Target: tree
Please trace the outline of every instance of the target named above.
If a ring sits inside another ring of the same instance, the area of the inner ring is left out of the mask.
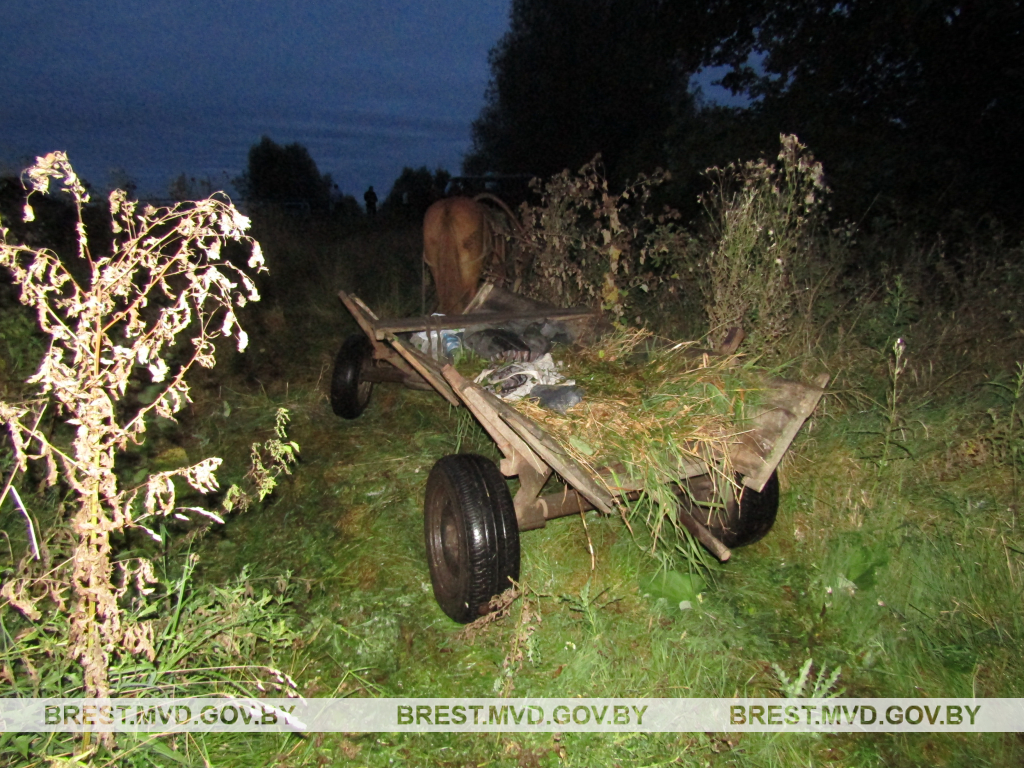
[[[208,178],[189,177],[184,172],[169,182],[168,191],[168,197],[177,202],[193,201],[209,197],[214,191],[212,181]]]
[[[260,142],[252,146],[249,152],[247,171],[234,182],[247,199],[262,202],[285,203],[304,203],[312,208],[324,210],[328,207],[332,185],[331,177],[327,174],[321,175],[307,148],[297,142],[282,147],[264,135]]]
[[[432,173],[425,165],[417,169],[404,167],[400,176],[394,183],[383,204],[383,211],[390,216],[406,217],[416,221],[421,220],[427,208],[435,201],[442,197],[452,175],[445,170],[438,168]]]
[[[1018,191],[1023,170],[1019,149],[1024,133],[1024,24],[1020,0],[939,0],[925,4],[915,0],[754,0],[733,17],[733,28],[709,60],[733,66],[723,83],[758,100],[755,110],[761,122],[781,131],[797,133],[823,161],[838,195],[858,215],[878,197],[941,215],[952,208],[1013,214],[1023,208]]]
[[[659,165],[665,132],[680,104],[693,103],[686,86],[697,61],[684,31],[695,26],[701,12],[697,3],[662,0],[512,0],[509,31],[490,53],[491,77],[484,110],[473,125],[473,149],[464,162],[465,173],[529,173],[546,177],[567,168],[576,170],[600,152],[613,184]]]

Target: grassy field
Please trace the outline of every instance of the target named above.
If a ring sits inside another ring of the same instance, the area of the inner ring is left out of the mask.
[[[419,313],[418,232],[384,226],[353,232],[280,220],[256,225],[272,271],[263,302],[242,317],[252,337],[251,349],[200,378],[180,436],[160,438],[147,448],[146,458],[218,456],[240,473],[252,441],[270,433],[279,406],[290,411],[289,437],[301,446],[301,462],[266,503],[216,529],[193,548],[200,558],[191,582],[196,591],[266,591],[287,627],[276,642],[253,642],[254,656],[291,674],[305,696],[491,697],[497,696],[778,697],[808,659],[815,674],[839,672],[831,692],[878,697],[1024,697],[1024,538],[1020,525],[1024,336],[1018,302],[1022,282],[1017,249],[975,255],[974,268],[950,274],[945,284],[907,256],[901,272],[860,271],[812,340],[786,358],[784,371],[795,378],[830,372],[831,388],[781,464],[782,498],[776,528],[763,542],[736,551],[731,562],[701,573],[693,593],[649,586],[660,565],[616,517],[567,518],[523,535],[522,596],[508,617],[468,636],[442,613],[432,597],[423,541],[422,504],[426,475],[439,457],[462,451],[498,458],[494,445],[474,420],[436,395],[378,384],[368,411],[354,422],[335,418],[326,397],[333,355],[354,325],[333,293],[353,289],[384,317]],[[163,749],[125,738],[123,764],[293,765],[592,766],[604,765],[820,766],[1008,765],[1022,762],[1024,744],[1016,734],[765,735],[761,734],[565,734],[526,735],[422,734],[323,734],[304,738],[205,734],[167,740]],[[702,329],[681,321],[661,331],[678,339],[693,338]]]

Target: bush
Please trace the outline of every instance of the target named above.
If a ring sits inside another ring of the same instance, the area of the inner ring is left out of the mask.
[[[565,306],[598,305],[612,313],[619,322],[627,319],[643,324],[638,308],[643,297],[660,289],[661,300],[669,300],[678,293],[689,236],[677,226],[679,214],[667,207],[657,216],[647,209],[653,188],[667,180],[668,174],[659,171],[650,176],[641,175],[617,195],[609,192],[608,183],[599,170],[599,156],[572,175],[567,169],[545,183],[535,180],[530,185],[542,198],[536,207],[525,202],[520,208],[522,222],[521,253],[513,266],[514,288],[543,301]]]
[[[800,293],[814,292],[821,278],[816,239],[824,220],[824,198],[828,192],[822,167],[793,135],[782,135],[777,165],[762,159],[739,166],[713,167],[706,172],[713,189],[700,198],[708,216],[709,231],[703,248],[691,267],[697,272],[709,324],[711,345],[716,347],[733,327],[743,327],[754,349],[769,353],[778,351],[781,340],[792,330]]]

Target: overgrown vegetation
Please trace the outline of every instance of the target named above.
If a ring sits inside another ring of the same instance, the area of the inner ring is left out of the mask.
[[[49,346],[39,367],[27,383],[40,385],[34,399],[0,403],[11,449],[0,503],[9,498],[26,523],[28,554],[8,572],[3,585],[5,624],[16,632],[14,664],[4,665],[6,682],[15,691],[30,689],[35,695],[58,695],[70,681],[88,697],[107,697],[118,684],[114,680],[140,656],[154,668],[174,673],[183,659],[195,653],[195,637],[182,633],[178,621],[184,606],[187,575],[181,577],[173,617],[162,635],[158,630],[159,606],[153,557],[136,540],[140,533],[166,547],[170,519],[188,521],[187,512],[221,523],[220,514],[179,499],[184,481],[199,497],[217,492],[219,457],[127,477],[119,458],[143,441],[147,429],[176,416],[191,400],[186,376],[194,365],[213,367],[218,337],[234,337],[241,352],[248,343],[234,310],[260,298],[249,275],[226,260],[225,248],[238,241],[251,247],[250,269],[264,267],[259,245],[243,234],[249,223],[231,205],[212,199],[168,209],[138,209],[121,190],[110,194],[110,211],[117,240],[113,254],[92,253],[81,214],[89,196],[62,152],[43,157],[25,173],[35,194],[46,195],[52,182],[71,197],[78,216],[77,264],[87,277],[80,282],[55,252],[8,243],[6,230],[0,230],[0,261],[12,274],[23,304],[33,310]],[[283,441],[287,413],[278,416],[276,438],[253,448],[252,489],[233,484],[221,501],[221,515],[263,499],[294,460],[296,444]],[[40,530],[18,489],[37,483],[49,489],[57,508],[50,527]],[[147,370],[153,386],[133,403],[125,398],[135,369]],[[40,680],[38,667],[52,667],[53,644],[61,647],[60,674]],[[50,409],[73,429],[55,434]],[[23,212],[27,221],[34,219],[30,197]],[[182,333],[191,334],[188,345],[177,344]],[[69,671],[66,662],[78,662],[80,669]],[[108,733],[104,746],[115,744]]]
[[[153,595],[161,645],[156,661],[128,659],[112,672],[113,690],[121,693],[158,670],[156,685],[194,686],[280,680],[308,696],[781,696],[788,695],[1017,697],[1024,686],[1024,626],[1018,610],[1024,589],[1024,541],[1020,529],[1024,335],[1018,298],[1024,286],[1020,244],[995,229],[943,241],[895,232],[836,238],[825,225],[799,231],[815,262],[789,279],[816,287],[788,309],[791,322],[767,344],[750,313],[745,363],[770,346],[772,371],[805,379],[824,370],[832,376],[831,389],[783,462],[781,511],[773,533],[756,545],[737,550],[729,564],[691,571],[677,561],[667,569],[638,546],[621,519],[589,513],[524,534],[519,597],[503,605],[504,616],[468,633],[442,615],[431,594],[422,534],[422,498],[426,475],[437,458],[457,450],[498,457],[493,444],[474,422],[433,394],[378,384],[367,413],[352,423],[333,418],[325,396],[332,358],[354,324],[333,296],[339,287],[354,291],[382,316],[414,315],[419,307],[419,247],[415,231],[342,231],[325,222],[299,227],[285,218],[267,216],[253,225],[271,266],[288,264],[268,306],[244,309],[252,355],[223,350],[229,365],[197,378],[178,443],[152,426],[153,451],[133,454],[132,472],[183,456],[222,455],[226,467],[249,456],[253,432],[272,433],[276,408],[290,412],[289,434],[303,447],[303,464],[262,504],[191,542],[198,563],[161,554],[153,564],[169,581]],[[1014,734],[741,735],[733,734],[437,734],[202,735],[118,741],[121,763],[436,765],[844,765],[1006,765],[1020,762],[1022,746]],[[51,610],[32,628],[4,606],[4,684],[13,696],[40,689],[78,693],[77,666],[66,659],[61,613]],[[698,297],[688,315],[673,312],[680,297],[661,288],[650,304],[642,290],[624,296],[622,324],[632,324],[636,310],[668,337],[698,341],[713,329]],[[81,743],[13,733],[0,739],[3,758],[26,765],[83,750]],[[40,337],[3,315],[5,391],[14,392]],[[609,214],[600,204],[576,218],[598,257],[588,283],[599,290],[612,262],[602,234]],[[7,500],[0,510],[9,539],[4,583],[27,547],[22,514]],[[593,405],[615,385],[620,366],[643,366],[607,347],[595,361],[607,378],[590,382]],[[34,480],[17,486],[34,514],[57,516],[64,497]],[[227,682],[233,652],[247,653],[256,664]],[[152,544],[127,537],[116,545],[131,558]],[[709,240],[687,240],[686,260],[707,252]],[[192,672],[178,676],[159,659],[175,659]],[[815,270],[831,263],[838,273],[823,282]],[[785,166],[762,165],[770,179]]]
[[[620,0],[512,0],[508,31],[490,52],[491,78],[484,107],[473,126],[474,148],[466,163],[467,172],[525,173],[548,177],[567,167],[577,169],[601,151],[615,188],[660,166],[673,172],[672,204],[691,217],[698,194],[706,189],[699,176],[706,167],[771,155],[779,132],[795,133],[812,146],[830,174],[837,209],[854,221],[897,222],[941,230],[958,214],[972,221],[992,213],[1012,222],[1024,212],[1019,192],[1022,95],[1018,86],[1016,55],[1022,12],[1018,0],[967,3],[957,0],[871,2],[867,0],[750,0],[692,0],[624,2]],[[714,75],[735,97],[730,108],[707,102],[696,86],[706,87]]]
[[[576,172],[563,171],[543,183],[536,179],[531,185],[541,198],[537,205],[523,204],[520,208],[522,230],[516,242],[519,252],[512,269],[513,289],[558,306],[599,306],[612,314],[616,321],[642,322],[636,310],[645,295],[652,294],[670,301],[679,289],[680,275],[686,256],[686,236],[677,226],[679,214],[667,208],[657,215],[648,208],[653,189],[663,182],[666,174],[659,172],[650,177],[640,176],[617,195],[609,191],[609,184],[600,172],[600,155]]]
[[[707,240],[701,254],[691,266],[701,288],[712,347],[716,348],[730,330],[737,327],[747,329],[750,345],[761,352],[774,353],[791,331],[799,307],[810,318],[813,302],[823,287],[822,281],[835,276],[843,265],[827,262],[819,252],[826,188],[823,168],[793,135],[783,135],[776,165],[763,160],[708,170],[712,190],[702,197],[709,224]]]

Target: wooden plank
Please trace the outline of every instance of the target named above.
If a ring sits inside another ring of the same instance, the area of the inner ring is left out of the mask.
[[[486,281],[480,288],[475,296],[463,310],[463,314],[468,314],[473,312],[485,302],[495,288],[494,284]]]
[[[555,471],[584,499],[593,507],[607,514],[614,513],[614,500],[611,494],[597,482],[589,471],[582,467],[549,435],[538,425],[484,389],[462,377],[449,365],[443,371],[467,402],[473,398],[482,412],[491,409],[510,427]],[[548,497],[541,499],[536,497],[547,478],[546,473],[538,484],[537,478],[530,478],[530,486],[524,499],[517,495],[523,510],[523,524],[533,527],[541,527],[536,512],[539,506],[544,519],[566,513],[569,506],[561,506],[556,510]],[[680,523],[722,563],[730,558],[732,552],[702,525],[680,509]],[[579,498],[566,495],[564,505],[579,504]],[[626,491],[633,483],[620,483],[616,490]],[[612,474],[613,468],[605,468],[605,472]],[[520,515],[517,507],[517,521]]]
[[[452,404],[458,408],[462,403],[445,380],[438,363],[424,355],[403,340],[391,334],[387,339],[390,343],[415,370]]]
[[[744,485],[760,492],[778,465],[805,421],[814,410],[824,393],[824,388],[830,378],[826,373],[817,378],[814,387],[789,381],[779,380],[771,383],[765,409],[751,420],[755,427],[746,434],[751,436],[741,443],[746,451],[752,451],[764,456],[761,465],[753,472],[744,475]]]
[[[386,361],[403,373],[409,386],[418,388],[417,379],[425,384],[425,380],[398,354],[389,346],[381,342],[376,334],[375,324],[379,318],[357,297],[340,290],[338,296],[371,342],[374,350],[373,355],[374,359]]]
[[[524,461],[519,472],[520,487],[513,501],[517,517],[518,526],[520,531],[537,529],[545,526],[547,521],[546,507],[539,499],[540,493],[552,473],[551,468],[546,466],[543,472],[538,472]]]
[[[487,328],[513,321],[550,320],[587,317],[595,314],[590,309],[546,309],[527,312],[481,312],[462,315],[428,316],[389,320],[383,320],[375,323],[376,339],[384,339],[388,334],[417,331],[432,331],[462,329],[468,330]]]
[[[678,511],[678,518],[681,524],[687,529],[689,533],[703,545],[721,562],[729,560],[732,552],[704,526],[696,520],[685,510],[680,507]]]
[[[519,530],[524,531],[544,527],[546,523],[543,505],[538,502],[539,494],[553,471],[521,437],[502,420],[481,395],[482,389],[464,377],[451,364],[442,367],[442,373],[470,410],[495,442],[505,457],[501,463],[501,471],[506,477],[520,476],[520,488],[513,501]]]
[[[611,515],[615,510],[614,500],[611,494],[594,479],[590,472],[579,465],[565,450],[559,443],[536,424],[489,392],[471,383],[490,407],[557,473],[591,502],[598,510]]]
[[[496,443],[506,459],[502,464],[502,474],[508,477],[517,475],[522,461],[526,461],[537,473],[550,472],[550,468],[522,438],[501,419],[490,405],[480,394],[483,390],[460,374],[450,364],[442,368],[442,373],[470,410]]]
[[[564,491],[546,495],[538,500],[546,520],[550,520],[583,513],[595,509],[594,505],[577,491],[567,487]]]
[[[349,294],[342,289],[338,294],[342,302],[359,323],[362,327],[364,318],[372,323],[379,319],[358,297]]]

